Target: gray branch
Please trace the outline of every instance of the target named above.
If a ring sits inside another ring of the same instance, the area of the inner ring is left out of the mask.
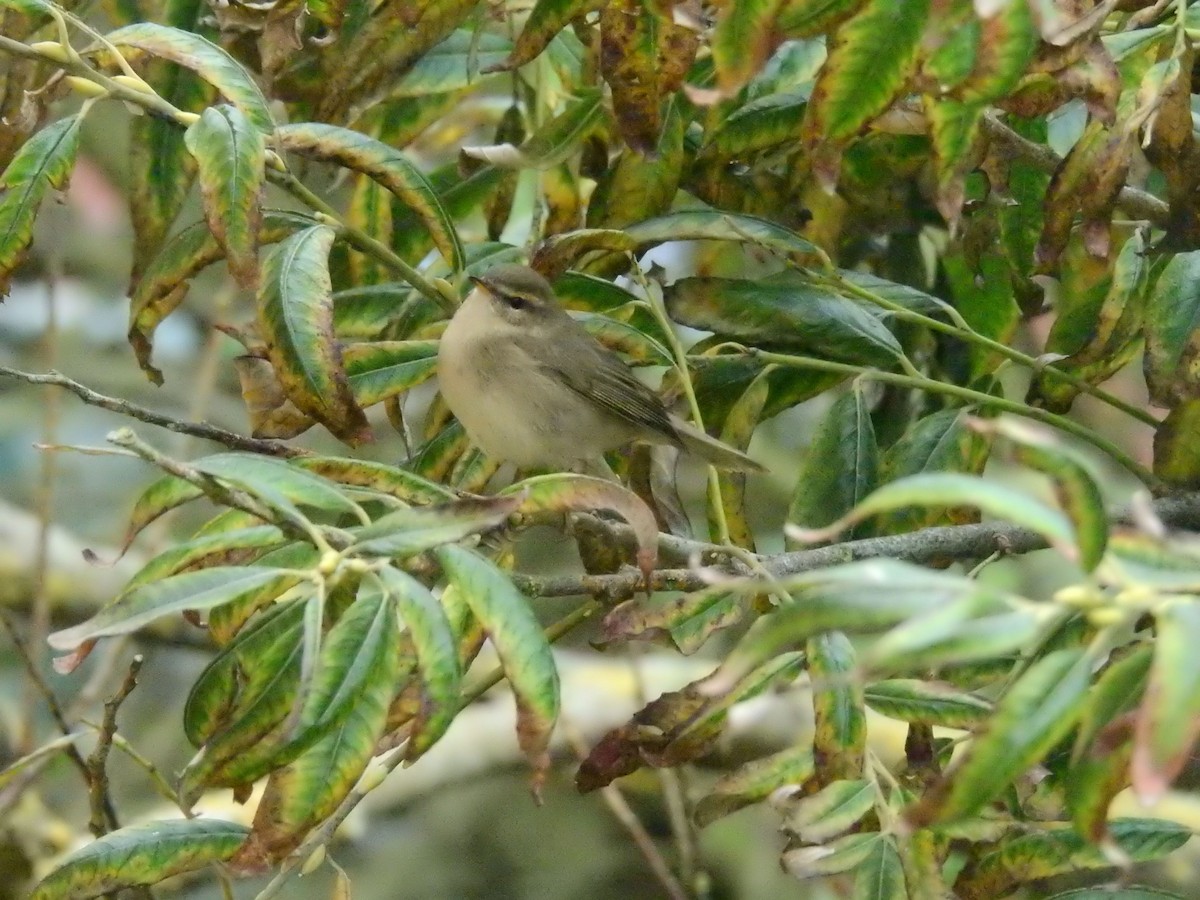
[[[978,560],[997,552],[1012,556],[1048,548],[1044,536],[1025,528],[997,521],[970,525],[933,527],[908,533],[850,541],[828,546],[759,557],[763,571],[774,577],[783,577],[851,561],[876,558],[888,558],[926,564],[939,560]],[[631,568],[614,574],[546,577],[514,576],[515,583],[529,595],[544,597],[589,595],[611,600],[629,598],[643,587],[641,573]],[[1200,492],[1167,496],[1147,505],[1166,527],[1187,530],[1200,530]],[[668,591],[696,591],[711,584],[695,567],[660,569],[651,578],[652,589]],[[624,526],[612,525],[612,536],[624,545],[633,546],[632,532]],[[1130,508],[1117,511],[1113,521],[1128,525],[1134,517]],[[748,574],[745,567],[731,560],[723,568],[739,575]]]

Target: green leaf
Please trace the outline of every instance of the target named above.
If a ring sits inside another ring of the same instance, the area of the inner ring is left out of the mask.
[[[779,579],[777,584],[789,593],[794,601],[761,618],[739,643],[713,677],[721,684],[734,681],[760,661],[788,648],[800,645],[811,637],[832,630],[859,633],[877,632],[926,614],[933,614],[957,601],[972,600],[982,609],[1007,609],[1006,597],[998,590],[962,576],[930,570],[896,560],[878,559],[850,563]],[[724,582],[721,586],[724,592],[746,595],[773,590],[773,584],[750,579],[744,582]]]
[[[779,16],[779,27],[783,33],[792,38],[820,35],[832,31],[842,21],[850,16],[863,4],[865,0],[785,0]]]
[[[363,675],[361,686],[341,723],[283,768],[273,771],[255,816],[254,829],[264,845],[281,857],[294,848],[310,829],[330,816],[359,780],[375,752],[386,727],[388,709],[399,673],[400,655],[394,633],[388,647],[383,647],[375,654],[373,667]],[[395,626],[393,609],[383,615]]]
[[[530,62],[544,51],[554,37],[574,19],[582,16],[600,7],[603,0],[537,0],[530,12],[510,55],[500,68],[511,70]]]
[[[565,161],[574,154],[579,146],[603,121],[604,110],[601,93],[598,89],[584,89],[578,91],[564,109],[540,128],[519,147],[510,143],[482,146],[463,146],[462,153],[469,157],[486,161],[495,167],[543,170],[549,169]]]
[[[744,279],[684,278],[664,289],[664,298],[673,319],[690,327],[713,332],[723,337],[752,345],[804,350],[824,358],[889,368],[904,354],[899,342],[883,323],[857,302],[825,292],[815,292],[798,285]]]
[[[0,788],[7,786],[15,778],[32,767],[52,757],[69,746],[73,746],[83,736],[85,732],[73,732],[51,740],[29,753],[4,766],[0,771]]]
[[[866,859],[855,868],[853,900],[908,900],[910,895],[907,888],[904,870],[894,838],[886,837],[875,844]]]
[[[240,824],[207,818],[192,818],[153,822],[126,827],[105,835],[68,855],[39,883],[30,896],[30,900],[58,900],[69,897],[96,897],[129,887],[154,885],[174,875],[198,870],[230,859],[249,835],[249,829]]]
[[[1070,519],[1076,535],[1079,563],[1086,573],[1093,571],[1103,558],[1108,538],[1108,516],[1097,481],[1084,458],[1051,437],[1014,420],[1002,419],[994,423],[994,429],[1014,443],[1014,457],[1020,462],[1043,471],[1053,479],[1057,498]]]
[[[498,527],[520,506],[521,497],[511,496],[462,500],[437,506],[404,509],[386,514],[369,525],[351,530],[356,540],[350,547],[355,553],[393,558],[413,555],[446,544],[458,542],[469,536]]]
[[[185,703],[183,718],[184,732],[193,746],[200,747],[209,742],[219,730],[242,719],[262,718],[255,710],[271,705],[263,701],[269,694],[285,692],[285,703],[269,721],[263,731],[277,723],[289,710],[299,678],[299,656],[296,652],[303,632],[304,603],[277,604],[265,611],[231,639],[223,651],[211,660],[196,680]]]
[[[399,665],[398,623],[395,604],[380,590],[360,589],[358,596],[322,639],[320,654],[308,693],[304,700],[296,730],[280,753],[280,760],[293,758],[343,721],[362,693],[371,688],[370,679],[380,671],[394,671]],[[390,655],[397,659],[384,659]]]
[[[1149,682],[1136,721],[1131,772],[1133,785],[1143,803],[1148,805],[1161,797],[1188,761],[1200,731],[1200,653],[1196,653],[1200,637],[1200,598],[1185,596],[1168,600],[1155,612],[1156,644]]]
[[[1050,826],[1034,832],[1005,839],[997,849],[983,856],[978,862],[978,877],[985,878],[1002,873],[1019,884],[1065,872],[1110,867],[1112,860],[1098,847],[1090,845],[1070,827]],[[1162,819],[1116,819],[1111,823],[1113,837],[1118,847],[1134,862],[1149,861],[1162,858],[1187,842],[1192,833],[1184,826]],[[1106,896],[1123,896],[1119,893]]]
[[[258,272],[257,250],[262,218],[261,200],[265,179],[264,165],[266,149],[265,137],[236,106],[223,105],[207,108],[198,121],[188,128],[185,137],[187,147],[197,163],[206,219],[210,230],[225,253],[231,273],[243,288],[251,291],[256,287]]]
[[[804,125],[803,137],[810,149],[823,141],[837,145],[854,138],[868,122],[887,108],[904,88],[917,63],[921,38],[929,13],[929,0],[914,0],[898,5],[890,0],[868,0],[860,12],[838,28],[828,51],[828,58],[818,74]]]
[[[590,227],[618,228],[667,212],[676,194],[684,167],[684,143],[685,121],[680,109],[681,101],[669,100],[662,130],[654,154],[644,155],[633,150],[625,150],[613,165],[602,174],[588,202],[586,223]]]
[[[883,486],[870,495],[849,513],[825,529],[805,531],[793,530],[792,536],[803,540],[824,540],[875,514],[912,505],[963,506],[977,507],[987,514],[1028,528],[1045,537],[1052,546],[1069,559],[1077,559],[1076,536],[1068,519],[1056,509],[1006,486],[980,477],[953,473],[929,473],[907,477]]]
[[[436,743],[449,727],[460,707],[462,674],[458,654],[457,639],[443,607],[424,586],[406,573],[389,566],[379,570],[378,575],[389,596],[396,604],[402,624],[411,639],[416,653],[422,691],[421,709],[413,726],[406,754],[408,760],[415,760]]]
[[[224,252],[216,241],[206,223],[195,223],[172,236],[145,270],[133,289],[130,306],[128,339],[143,370],[154,383],[162,384],[161,372],[150,364],[153,334],[158,325],[184,301],[188,291],[188,281],[209,265],[223,258]],[[258,245],[276,243],[299,229],[311,227],[315,222],[312,218],[302,214],[278,210],[265,210],[262,230],[258,236]]]
[[[195,33],[148,22],[139,22],[106,34],[106,39],[119,49],[130,48],[143,51],[157,57],[169,60],[194,71],[202,78],[213,85],[233,104],[238,107],[254,127],[269,134],[274,128],[274,122],[267,101],[251,75],[225,50]]]
[[[1153,443],[1153,473],[1168,485],[1177,488],[1194,489],[1200,482],[1200,399],[1187,399],[1175,405],[1161,422],[1155,431]]]
[[[434,341],[373,341],[346,345],[342,351],[343,363],[356,401],[364,408],[391,397],[397,396],[430,379],[436,372],[438,343]]]
[[[1069,732],[1082,710],[1082,700],[1088,688],[1093,659],[1077,649],[1053,651],[1032,664],[1001,698],[983,733],[971,744],[955,766],[905,815],[917,828],[935,822],[950,822],[974,815],[1042,757]]]
[[[296,505],[334,512],[343,512],[361,515],[361,510],[334,485],[320,476],[276,458],[246,453],[224,453],[201,458],[191,463],[195,469],[217,477],[249,492],[273,507],[289,512],[298,513]]]
[[[547,748],[551,731],[559,713],[559,679],[549,644],[527,601],[495,566],[472,551],[449,544],[438,549],[438,557],[450,581],[462,594],[472,611],[489,635],[514,694],[518,712],[517,736],[519,744],[534,767],[535,790],[540,783],[550,762]]]
[[[807,664],[812,686],[814,721],[813,748],[818,774],[822,781],[858,778],[862,776],[866,743],[866,725],[863,688],[854,671],[856,659],[854,648],[845,634],[839,631],[831,631],[809,639],[806,644]]]
[[[389,89],[388,98],[409,97],[423,97],[427,95],[455,91],[475,85],[480,81],[480,73],[486,74],[499,68],[509,55],[512,45],[507,38],[497,34],[461,28],[455,31],[439,44],[426,51],[397,83]]]
[[[0,297],[7,295],[9,279],[32,239],[33,227],[39,206],[47,190],[63,190],[74,166],[78,146],[81,120],[79,116],[70,116],[47,125],[26,141],[0,176]]]
[[[833,781],[815,793],[790,800],[786,805],[783,826],[794,833],[804,843],[821,844],[846,832],[873,808],[876,796],[875,787],[870,781],[863,779]]]
[[[870,859],[877,849],[877,844],[887,840],[877,832],[845,835],[820,846],[799,847],[787,850],[783,853],[780,861],[783,868],[794,877],[801,880],[830,876],[850,871]]]
[[[50,646],[58,650],[73,650],[85,641],[101,637],[129,633],[162,616],[189,610],[203,611],[222,604],[233,602],[247,595],[269,589],[277,595],[298,582],[302,576],[294,571],[262,566],[229,566],[184,573],[156,582],[137,587],[108,604],[83,623],[52,633],[47,640]]]
[[[287,540],[279,529],[271,525],[255,525],[199,536],[175,545],[151,559],[130,578],[125,590],[188,570],[210,567],[215,565],[239,563],[258,554],[254,552],[280,546]]]
[[[1134,885],[1120,887],[1114,890],[1107,887],[1093,888],[1077,888],[1054,894],[1046,900],[1186,900],[1185,896],[1156,888]]]
[[[295,459],[292,465],[313,472],[331,481],[376,491],[411,504],[428,505],[455,499],[457,495],[450,489],[400,468],[366,460],[324,456],[311,456]]]
[[[819,425],[808,450],[808,454],[788,510],[787,521],[806,527],[823,527],[847,514],[875,489],[879,475],[879,454],[864,385],[856,381],[851,389],[833,404]]]
[[[693,817],[699,827],[703,827],[742,808],[764,801],[779,788],[789,785],[802,785],[814,774],[814,761],[811,748],[799,745],[770,756],[753,761],[722,777],[714,784],[710,792],[700,799],[695,805]]]
[[[1153,402],[1161,406],[1172,406],[1180,400],[1197,396],[1200,391],[1200,251],[1176,254],[1168,262],[1149,293],[1143,326],[1145,338],[1144,374]]]
[[[798,139],[808,102],[810,90],[802,89],[768,94],[739,107],[718,125],[706,139],[704,151],[725,158],[740,158],[780,146],[789,146]]]
[[[269,358],[287,397],[304,412],[326,424],[337,437],[353,445],[370,440],[370,427],[362,410],[355,402],[341,357],[340,345],[333,336],[331,284],[326,261],[336,235],[332,228],[317,225],[294,235],[272,250],[263,266],[258,298],[258,323],[266,339]]]
[[[990,437],[981,431],[970,427],[970,410],[966,408],[952,408],[938,411],[913,423],[887,451],[881,465],[881,481],[888,482],[925,472],[947,471],[981,475],[989,455]],[[977,515],[952,508],[923,507],[884,514],[877,520],[873,530],[878,534],[898,533],[938,525],[964,524],[977,519]]]
[[[913,724],[969,729],[986,721],[993,708],[990,702],[973,694],[961,691],[943,683],[911,679],[896,679],[875,682],[867,685],[863,694],[866,704],[883,715]]]
[[[462,268],[464,261],[463,249],[453,220],[429,181],[404,154],[382,142],[356,131],[322,123],[310,122],[282,126],[275,132],[279,149],[294,152],[306,157],[337,164],[366,175],[390,191],[414,213],[425,226],[442,256],[456,271]]]
[[[758,71],[774,50],[780,39],[776,28],[776,20],[784,0],[735,0],[720,7],[720,14],[711,39],[711,49],[719,87],[725,94],[731,94],[746,84]]]
[[[154,482],[143,491],[136,501],[130,515],[130,520],[121,549],[122,553],[129,548],[136,536],[146,527],[165,513],[186,503],[204,496],[203,491],[198,487],[176,476],[164,476]]]

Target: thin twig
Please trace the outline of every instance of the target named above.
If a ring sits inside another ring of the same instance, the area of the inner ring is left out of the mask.
[[[990,139],[1008,152],[1046,174],[1053,174],[1063,160],[1052,148],[1029,140],[990,115],[985,115],[981,121],[982,130]],[[1166,227],[1169,221],[1170,208],[1167,203],[1147,192],[1126,185],[1119,192],[1116,203],[1136,218],[1144,219],[1159,227]]]
[[[688,893],[673,873],[653,839],[615,784],[609,784],[599,790],[600,796],[620,825],[626,830],[653,873],[671,900],[688,900]],[[563,726],[568,740],[579,759],[585,760],[589,752],[577,729],[564,721]]]
[[[1048,548],[1045,536],[1028,529],[1002,522],[985,522],[971,525],[933,527],[907,533],[850,541],[828,546],[760,557],[763,569],[773,577],[779,578],[862,559],[889,558],[918,563],[927,563],[936,559],[984,559],[999,549],[1009,555],[1019,555]],[[644,586],[641,574],[631,567],[618,573],[602,575],[573,575],[538,577],[516,574],[512,580],[526,594],[541,597],[587,595],[611,600],[631,597]],[[1200,529],[1200,491],[1162,497],[1150,505],[1156,514],[1167,527]],[[703,573],[692,568],[658,569],[651,577],[652,590],[692,591],[711,586]],[[1117,511],[1112,519],[1115,524],[1132,524],[1132,511],[1126,507]]]
[[[42,696],[53,719],[62,734],[67,735],[72,734],[72,729],[55,694],[43,677],[29,648],[8,610],[0,605],[0,622],[8,633],[22,661],[33,684]],[[86,783],[90,784],[90,772],[87,762],[72,743],[63,749],[68,758],[84,777]],[[114,830],[119,827],[118,818],[110,796],[105,792],[102,801],[103,812],[108,828]]]
[[[306,451],[275,440],[253,438],[204,422],[190,422],[162,414],[122,399],[101,394],[70,378],[52,370],[46,373],[31,373],[0,365],[0,375],[33,384],[52,385],[63,387],[78,396],[84,403],[173,431],[221,444],[232,449],[283,457],[306,455]]]
[[[104,705],[104,714],[98,732],[98,740],[86,763],[89,774],[89,804],[91,811],[89,829],[97,839],[110,831],[105,809],[108,792],[107,760],[116,730],[116,717],[121,705],[137,685],[137,676],[144,660],[142,654],[136,654],[131,660],[125,679],[117,691]]]

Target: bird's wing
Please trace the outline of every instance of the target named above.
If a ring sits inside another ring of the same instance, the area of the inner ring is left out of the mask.
[[[587,365],[542,364],[555,376],[584,398],[617,417],[661,436],[678,446],[680,439],[661,400],[656,393],[637,378],[629,367],[617,354],[597,343],[589,336],[588,352],[591,357]]]

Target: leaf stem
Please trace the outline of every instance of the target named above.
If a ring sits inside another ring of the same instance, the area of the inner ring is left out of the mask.
[[[754,348],[746,348],[746,354],[768,363],[867,378],[889,384],[953,396],[969,402],[1038,421],[1071,434],[1099,449],[1153,490],[1160,491],[1166,487],[1157,476],[1140,464],[1114,443],[1066,417],[1010,400],[930,378],[882,371],[865,367],[802,356],[764,351]]]
[[[915,323],[974,344],[1022,365],[1036,372],[1042,372],[1067,383],[1079,390],[1092,396],[1153,428],[1158,428],[1159,420],[1146,410],[1129,403],[1076,375],[1043,363],[1031,356],[985,336],[974,330],[955,308],[946,303],[941,306],[952,321],[948,323],[905,307],[846,279],[838,273],[816,276],[840,291],[857,297],[893,313],[900,320]]]

